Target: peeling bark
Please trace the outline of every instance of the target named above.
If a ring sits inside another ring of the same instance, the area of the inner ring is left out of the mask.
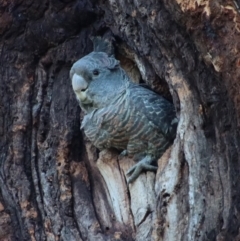
[[[240,52],[239,25],[240,21],[238,1],[193,1],[178,0],[164,1],[102,1],[83,0],[55,1],[45,0],[41,2],[15,0],[1,2],[0,11],[0,68],[1,74],[0,93],[0,240],[81,240],[85,241],[108,240],[146,241],[175,240],[239,240],[240,213],[239,146],[240,148],[239,127],[240,120],[239,99]],[[135,82],[146,83],[157,92],[174,102],[180,120],[176,138],[172,146],[159,160],[157,173],[144,173],[132,184],[126,186],[125,173],[135,162],[127,157],[120,158],[117,152],[110,150],[100,152],[88,142],[79,128],[82,114],[71,88],[69,77],[69,69],[75,61],[92,51],[91,37],[111,32],[115,39],[116,56]]]

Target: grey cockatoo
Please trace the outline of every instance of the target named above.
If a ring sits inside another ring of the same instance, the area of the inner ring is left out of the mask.
[[[127,155],[134,158],[138,161],[127,173],[128,177],[128,183],[132,182],[140,175],[142,171],[154,171],[158,168],[152,164],[160,157],[173,141],[175,137],[178,120],[176,117],[173,104],[152,91],[132,82],[126,73],[120,66],[118,60],[104,52],[99,52],[95,51],[75,62],[70,71],[70,77],[72,82],[72,86],[81,107],[85,114],[81,127],[89,139],[95,146],[101,150],[107,148],[115,148],[122,151],[122,155]]]

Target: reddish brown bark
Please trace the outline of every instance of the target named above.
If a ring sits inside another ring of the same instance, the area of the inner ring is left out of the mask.
[[[48,1],[39,2],[14,0],[15,1],[0,1],[0,69],[1,73],[0,88],[0,240],[145,240],[239,240],[240,185],[239,174],[239,125],[240,121],[239,98],[239,20],[238,1],[186,1],[182,0],[160,1],[73,1]],[[122,65],[135,81],[145,82],[155,90],[174,102],[180,119],[176,140],[173,145],[159,161],[159,168],[156,176],[152,173],[142,174],[136,182],[128,187],[125,182],[125,172],[133,164],[133,160],[126,158],[119,160],[118,153],[105,151],[99,153],[86,139],[80,130],[81,112],[72,90],[68,74],[71,66],[77,59],[92,51],[92,45],[90,37],[107,33],[111,32],[115,39],[117,56]]]

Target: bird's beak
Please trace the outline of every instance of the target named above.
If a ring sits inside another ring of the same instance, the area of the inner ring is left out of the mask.
[[[78,99],[83,102],[84,101],[86,100],[87,96],[86,97],[86,92],[88,87],[88,83],[87,82],[82,76],[75,73],[72,78],[72,86],[75,93]]]
[[[87,81],[80,75],[79,75],[75,73],[72,78],[72,85],[74,92],[86,91],[85,90],[87,89],[88,85]]]

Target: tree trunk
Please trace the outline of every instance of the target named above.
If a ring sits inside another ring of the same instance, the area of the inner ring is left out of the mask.
[[[29,1],[15,0],[11,1],[0,1],[0,69],[1,73],[0,90],[0,241],[15,240],[60,240],[103,241],[107,240],[146,241],[240,240],[240,199],[239,156],[240,140],[239,136],[240,114],[239,80],[240,70],[240,30],[239,1],[195,0],[144,1],[107,1],[101,0]],[[179,118],[179,122],[176,139],[172,145],[159,160],[157,173],[144,173],[132,184],[126,185],[125,171],[134,164],[133,160],[126,157],[120,158],[117,152],[110,150],[98,151],[86,138],[80,130],[82,115],[72,89],[69,77],[69,70],[75,61],[92,51],[91,37],[111,33],[115,37],[116,56],[134,81],[145,82],[158,93],[173,101]]]

